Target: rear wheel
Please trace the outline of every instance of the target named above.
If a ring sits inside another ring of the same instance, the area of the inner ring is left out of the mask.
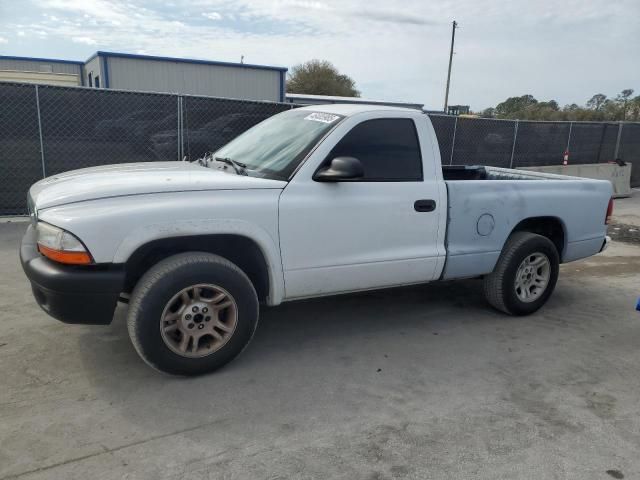
[[[559,256],[555,246],[549,239],[543,236],[527,232],[516,232],[510,236],[505,245],[493,272],[484,278],[484,289],[487,300],[494,308],[513,315],[525,315],[533,313],[544,305],[554,290],[557,281],[559,269]]]
[[[246,347],[256,329],[258,318],[258,302],[256,293],[249,279],[237,266],[225,259],[214,254],[194,252],[175,255],[159,262],[140,279],[132,294],[128,316],[128,330],[135,348],[141,357],[151,366],[166,373],[188,375],[207,373],[221,367],[233,359]]]

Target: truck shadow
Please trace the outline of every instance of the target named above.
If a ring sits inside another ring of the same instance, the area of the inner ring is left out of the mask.
[[[529,336],[536,323],[519,321],[490,309],[483,298],[481,281],[471,280],[416,286],[288,303],[277,307],[261,308],[261,322],[249,347],[235,360],[215,373],[193,378],[175,377],[155,372],[138,357],[128,337],[125,306],[120,306],[113,323],[106,327],[81,327],[77,342],[83,375],[100,406],[107,402],[114,421],[124,421],[142,436],[158,432],[158,418],[163,417],[162,430],[178,430],[207,421],[220,422],[220,428],[232,428],[232,423],[245,418],[246,412],[258,412],[275,422],[284,421],[294,412],[302,418],[317,416],[329,405],[334,416],[345,410],[353,414],[391,399],[399,405],[410,400],[418,402],[440,401],[438,391],[460,388],[460,378],[475,378],[480,375],[499,382],[500,374],[494,365],[506,361],[513,343]]]
[[[220,371],[248,369],[277,358],[283,361],[296,361],[308,354],[307,350],[330,349],[338,345],[346,351],[354,351],[363,338],[372,343],[382,342],[394,347],[393,342],[400,346],[407,335],[414,335],[416,331],[426,335],[437,335],[444,330],[450,330],[469,322],[475,323],[502,317],[504,322],[509,318],[490,310],[482,295],[482,283],[476,280],[437,283],[320,298],[286,303],[276,307],[261,306],[259,326],[246,352]],[[108,367],[118,371],[125,369],[129,375],[135,373],[145,377],[174,378],[155,373],[138,357],[129,340],[126,324],[127,305],[119,305],[112,324],[104,327],[94,326],[83,327],[77,343],[86,368],[95,369],[99,377]]]
[[[328,297],[285,303],[277,307],[263,307],[261,311],[261,322],[254,341],[266,344],[274,342],[278,345],[289,342],[299,346],[309,342],[317,344],[322,342],[333,343],[339,336],[343,339],[363,335],[388,338],[391,332],[401,333],[414,328],[432,330],[453,325],[464,320],[470,309],[480,314],[487,307],[482,295],[482,282],[472,280],[464,282],[446,282]],[[464,310],[465,316],[459,316]]]

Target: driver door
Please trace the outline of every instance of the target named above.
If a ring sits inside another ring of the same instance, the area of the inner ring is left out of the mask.
[[[367,114],[348,118],[321,144],[293,178],[281,195],[279,207],[280,242],[285,282],[285,298],[291,299],[429,281],[434,278],[438,258],[439,184],[433,172],[434,159],[430,156],[424,164],[415,122],[420,119],[408,117],[406,113],[384,112],[390,118],[367,118]],[[314,172],[337,156],[350,156],[359,159],[364,169],[364,177],[349,181],[319,182],[313,179]],[[418,208],[416,202],[433,200],[436,206],[430,211]]]

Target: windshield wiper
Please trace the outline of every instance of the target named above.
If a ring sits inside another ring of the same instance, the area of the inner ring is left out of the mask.
[[[247,176],[248,174],[246,170],[247,165],[240,162],[234,160],[228,157],[214,157],[214,160],[227,164],[233,167],[236,174],[241,175]]]

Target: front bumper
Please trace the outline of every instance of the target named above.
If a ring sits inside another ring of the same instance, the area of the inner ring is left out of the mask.
[[[125,273],[123,269],[110,266],[74,266],[59,264],[44,257],[37,250],[34,228],[30,225],[21,243],[20,256],[23,269],[31,284],[34,296],[39,306],[51,316],[65,323],[82,324],[107,324],[111,323],[118,299],[124,285]]]

